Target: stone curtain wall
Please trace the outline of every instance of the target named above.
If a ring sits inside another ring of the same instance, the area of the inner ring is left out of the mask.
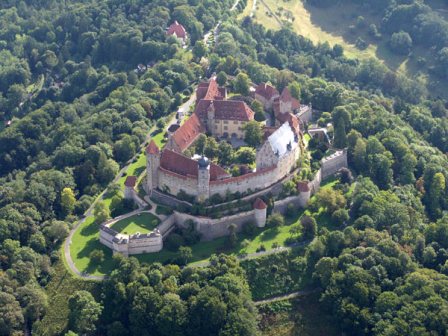
[[[234,224],[237,226],[236,231],[239,232],[241,231],[244,224],[249,221],[255,222],[255,211],[251,209],[251,211],[240,213],[236,215],[225,217],[218,219],[213,219],[206,217],[198,217],[182,213],[176,212],[174,214],[176,218],[176,224],[181,227],[185,227],[187,221],[192,220],[196,223],[196,227],[198,231],[202,234],[202,240],[211,240],[220,237],[227,236],[229,232],[228,228],[230,224]]]
[[[186,205],[184,206],[190,207],[193,205],[189,203],[188,202],[177,199],[176,197],[165,194],[159,191],[154,189],[152,192],[151,196],[156,202],[169,206],[173,208],[176,208],[181,205]]]
[[[199,195],[198,194],[198,178],[192,178],[178,175],[174,173],[169,172],[159,167],[158,174],[159,182],[158,186],[162,191],[166,185],[169,189],[169,193],[173,195],[177,195],[180,190],[184,190],[187,194],[195,196]]]
[[[329,176],[335,174],[339,169],[348,167],[347,158],[347,152],[344,148],[344,150],[338,151],[330,156],[323,159],[322,160],[321,170],[322,172],[322,179],[324,179]]]
[[[159,226],[157,228],[165,239],[166,234],[167,235],[175,228],[176,220],[176,216],[173,214],[171,215],[158,225]]]
[[[273,169],[268,171],[264,173],[256,173],[252,174],[252,176],[232,178],[227,179],[228,181],[224,180],[220,181],[213,181],[210,185],[210,196],[215,194],[219,194],[224,197],[229,190],[232,193],[239,192],[243,193],[250,189],[254,191],[258,188],[264,189],[268,187],[277,181],[277,169]]]
[[[309,187],[311,192],[311,195],[318,191],[320,187],[320,185],[322,181],[322,172],[320,168],[316,173],[314,179],[309,183]]]

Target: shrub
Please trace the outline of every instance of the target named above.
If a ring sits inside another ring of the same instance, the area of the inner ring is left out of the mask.
[[[275,213],[274,213],[268,217],[267,222],[268,227],[279,227],[284,225],[285,223],[284,217],[279,213],[277,212]]]
[[[287,216],[285,217],[291,218],[295,217],[298,213],[298,209],[293,203],[289,203],[287,206],[285,215]]]
[[[242,233],[249,236],[253,236],[255,234],[256,230],[256,226],[254,222],[253,221],[249,221],[245,223],[244,223],[242,227]]]
[[[312,217],[307,216],[303,216],[301,219],[302,231],[302,235],[305,240],[314,238],[317,232],[317,225],[316,220]]]
[[[94,249],[89,255],[90,261],[95,264],[99,264],[103,262],[104,261],[105,255],[103,251],[98,249]]]
[[[256,252],[259,252],[266,251],[266,248],[264,244],[262,244],[257,248]]]

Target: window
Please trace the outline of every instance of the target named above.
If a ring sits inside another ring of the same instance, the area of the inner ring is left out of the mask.
[[[228,124],[228,120],[224,120],[223,122],[224,124]]]
[[[228,126],[224,126],[224,130],[228,130]]]
[[[237,123],[238,125],[238,121],[237,121],[232,122],[236,125]]]

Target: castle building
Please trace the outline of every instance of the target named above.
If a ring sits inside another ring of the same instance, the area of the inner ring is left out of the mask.
[[[256,169],[234,178],[223,168],[211,162],[207,158],[202,156],[198,160],[188,157],[183,154],[197,139],[199,135],[206,132],[216,137],[223,137],[244,138],[244,125],[254,119],[254,112],[242,101],[226,100],[227,95],[225,89],[219,87],[213,78],[210,82],[199,84],[196,94],[196,103],[195,110],[191,117],[171,135],[162,152],[152,140],[147,149],[147,176],[146,189],[149,194],[155,189],[175,196],[182,192],[195,197],[199,201],[203,201],[216,194],[224,196],[228,193],[245,192],[265,189],[276,183],[290,173],[295,167],[301,152],[301,133],[298,119],[290,113],[284,113],[282,125],[265,130],[266,141],[259,149],[256,156]]]
[[[184,27],[176,21],[170,25],[167,29],[166,33],[167,35],[176,37],[182,44],[183,45],[185,45],[187,40],[187,33]]]
[[[280,96],[276,98],[273,104],[273,108],[275,117],[278,118],[279,115],[289,113],[293,113],[293,114],[297,113],[300,107],[300,102],[296,99],[291,96],[289,89],[285,87],[282,92]]]
[[[255,89],[253,97],[255,99],[263,104],[265,110],[273,110],[274,112],[276,126],[280,126],[287,121],[291,121],[290,115],[296,116],[300,124],[303,125],[309,123],[312,119],[312,105],[302,105],[299,100],[291,96],[289,89],[285,87],[280,95],[274,87],[265,83],[260,83]]]
[[[255,88],[254,97],[255,99],[261,102],[266,110],[271,110],[274,102],[280,95],[277,89],[271,85],[265,83],[261,83]]]
[[[254,113],[245,102],[234,100],[226,100],[227,94],[225,88],[220,88],[213,77],[208,83],[201,83],[198,88],[196,95],[196,105],[194,114],[197,116],[205,127],[207,132],[216,137],[231,137],[243,139],[244,135],[244,125],[248,122],[254,119]]]

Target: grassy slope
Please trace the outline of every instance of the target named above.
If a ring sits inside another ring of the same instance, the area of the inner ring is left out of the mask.
[[[144,213],[136,215],[121,220],[113,224],[111,228],[119,232],[127,234],[133,234],[138,232],[143,233],[148,233],[152,231],[160,222],[158,218],[153,215],[149,213]]]
[[[381,18],[366,12],[355,5],[349,4],[337,4],[329,8],[319,8],[304,4],[302,0],[264,0],[265,4],[283,20],[288,21],[288,15],[295,17],[293,21],[289,21],[295,31],[299,34],[307,37],[315,43],[322,43],[327,42],[331,45],[338,44],[343,46],[347,57],[362,59],[374,57],[381,61],[393,71],[413,77],[419,77],[427,86],[432,95],[448,96],[445,91],[446,83],[435,77],[428,74],[426,67],[417,64],[418,57],[425,57],[428,65],[434,64],[434,56],[431,50],[418,46],[413,48],[413,52],[410,57],[397,55],[391,52],[387,46],[388,38],[373,39],[368,33],[368,27],[371,23],[379,26]],[[260,0],[257,5],[255,19],[267,28],[279,30],[280,26],[275,19],[267,14],[267,8]],[[424,1],[444,17],[448,17],[448,11],[441,0],[428,0]],[[356,20],[360,14],[365,18],[365,28],[356,28],[353,33],[349,27],[355,24]],[[370,44],[366,50],[360,50],[354,46],[358,36]]]

